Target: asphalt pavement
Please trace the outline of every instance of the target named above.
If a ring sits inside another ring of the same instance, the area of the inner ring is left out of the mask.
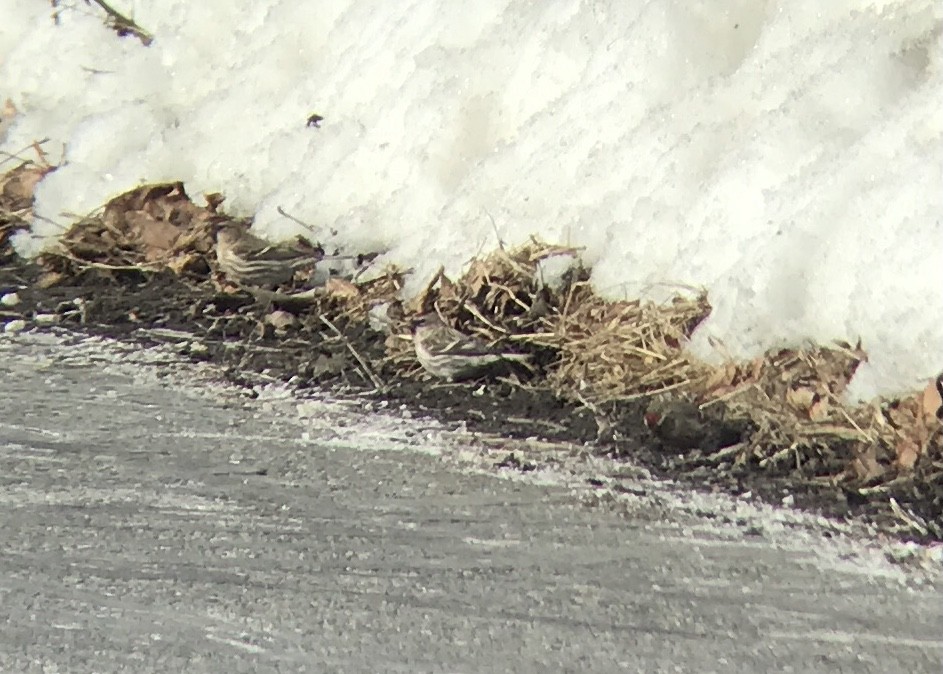
[[[249,400],[221,387],[218,392],[184,367],[142,362],[140,354],[17,334],[0,337],[0,666],[3,672],[661,672],[940,672],[943,668],[943,593],[936,582],[910,582],[905,573],[830,563],[820,551],[796,552],[759,537],[738,540],[678,535],[678,529],[578,505],[565,487],[501,479],[443,462],[417,441],[416,451],[392,451],[367,417],[332,418],[329,406],[318,423],[288,423],[264,400]]]

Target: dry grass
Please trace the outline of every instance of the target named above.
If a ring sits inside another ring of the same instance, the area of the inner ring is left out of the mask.
[[[409,317],[435,309],[458,327],[494,343],[534,353],[549,386],[560,395],[593,403],[669,395],[685,398],[705,408],[722,408],[724,417],[748,420],[754,432],[734,459],[777,471],[796,470],[821,481],[853,483],[860,490],[881,490],[918,472],[933,484],[943,482],[943,444],[937,412],[941,403],[935,387],[898,399],[857,407],[843,403],[843,395],[857,367],[867,358],[860,344],[805,345],[770,352],[758,359],[715,367],[695,359],[684,349],[692,333],[711,311],[706,294],[680,295],[662,305],[642,300],[606,301],[594,293],[576,248],[549,245],[534,240],[516,250],[501,250],[471,262],[462,277],[454,281],[440,271],[406,308],[399,303],[403,272],[394,268],[367,282],[334,280],[311,296],[310,309],[342,321],[362,321],[377,304],[389,307],[388,362],[407,377],[417,369],[410,341],[405,336]],[[107,273],[118,269],[155,270],[208,274],[215,268],[211,224],[224,217],[217,209],[223,198],[211,197],[205,207],[192,204],[180,183],[144,186],[111,200],[101,211],[75,223],[60,241],[59,249],[39,258],[54,282],[89,269]],[[24,164],[0,179],[0,252],[14,229],[27,225],[34,186],[52,167]],[[572,267],[559,284],[547,285],[542,278],[542,262],[560,256],[572,257]]]
[[[54,168],[50,166],[27,161],[23,161],[15,168],[0,176],[0,262],[14,255],[10,239],[16,231],[29,229],[28,218],[31,214],[34,190],[39,181]]]
[[[440,271],[410,307],[417,314],[436,308],[460,328],[494,342],[506,341],[526,349],[554,352],[555,356],[547,374],[548,382],[560,395],[571,396],[578,391],[598,401],[636,398],[668,391],[690,391],[712,371],[686,354],[683,348],[694,329],[711,311],[704,292],[692,298],[679,296],[663,305],[645,301],[606,301],[595,294],[587,280],[589,273],[578,265],[578,249],[548,245],[535,240],[513,251],[500,250],[483,259],[474,260],[461,278],[453,282]],[[573,257],[573,266],[561,284],[551,287],[542,282],[540,262],[561,255]]]
[[[709,372],[706,367],[686,355],[683,348],[693,330],[711,311],[704,292],[693,298],[677,297],[664,306],[641,300],[608,302],[595,295],[588,283],[581,281],[568,287],[559,312],[541,321],[543,331],[533,336],[532,342],[558,350],[561,358],[550,376],[550,382],[558,391],[589,390],[595,400],[631,399],[671,391],[689,391]]]
[[[920,468],[927,479],[938,482],[943,476],[943,441],[936,413],[941,403],[932,383],[926,391],[899,399],[855,406],[842,402],[848,384],[866,355],[860,344],[809,345],[772,351],[751,361],[711,366],[689,355],[684,348],[695,328],[709,315],[711,309],[705,293],[678,296],[663,305],[641,300],[606,301],[594,293],[577,261],[577,250],[532,242],[514,251],[501,250],[472,264],[460,279],[453,281],[440,272],[417,299],[412,311],[428,311],[433,305],[459,327],[495,342],[509,342],[524,350],[549,350],[555,355],[546,368],[546,382],[561,396],[594,402],[621,401],[667,395],[688,399],[704,408],[721,406],[724,418],[746,420],[755,431],[734,459],[780,472],[796,470],[821,481],[849,483],[866,492],[888,488]],[[540,283],[539,261],[560,254],[574,255],[574,269],[559,288],[551,289]],[[397,360],[409,362],[408,347],[397,341]]]

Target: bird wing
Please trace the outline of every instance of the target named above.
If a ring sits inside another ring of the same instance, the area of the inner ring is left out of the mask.
[[[424,339],[431,350],[442,356],[457,356],[471,359],[484,357],[503,358],[523,362],[530,359],[530,354],[517,354],[503,351],[491,347],[482,340],[474,336],[467,335],[449,326],[442,325],[431,329],[422,331],[425,335]]]
[[[258,261],[282,262],[290,264],[313,264],[317,262],[317,258],[315,256],[284,245],[269,245],[253,252],[248,257],[253,260]]]
[[[465,356],[469,357],[489,355],[496,353],[491,349],[482,341],[472,336],[466,335],[452,329],[442,332],[442,340],[438,350],[443,354]]]

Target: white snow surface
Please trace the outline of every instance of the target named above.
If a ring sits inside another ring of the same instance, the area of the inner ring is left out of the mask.
[[[442,264],[456,274],[473,255],[534,236],[583,247],[596,289],[606,297],[662,297],[677,285],[706,286],[715,309],[690,346],[702,355],[746,357],[804,340],[861,339],[871,358],[852,382],[853,398],[911,390],[943,368],[943,4],[935,0],[652,0],[642,3],[564,0],[413,1],[325,0],[112,1],[156,37],[150,48],[105,28],[93,4],[63,1],[56,23],[49,3],[36,0],[0,0],[0,103],[9,99],[20,113],[0,129],[0,150],[28,156],[27,145],[45,137],[52,160],[66,163],[39,185],[35,237],[16,240],[21,252],[35,253],[75,218],[141,182],[184,180],[191,195],[223,191],[230,213],[255,216],[260,233],[281,240],[302,231],[277,208],[313,225],[322,243],[345,250],[383,249],[387,260],[416,269],[406,293],[416,290]],[[312,112],[326,117],[320,129],[305,126]]]

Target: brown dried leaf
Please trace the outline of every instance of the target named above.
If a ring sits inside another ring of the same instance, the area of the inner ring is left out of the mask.
[[[50,167],[44,167],[29,163],[25,163],[0,178],[0,207],[6,210],[15,211],[29,208],[32,204],[36,185],[49,173],[54,169]]]
[[[433,293],[434,286],[437,281],[439,276],[443,273],[443,268],[440,267],[438,273],[431,278],[426,284],[424,288],[414,298],[408,302],[407,306],[410,313],[422,313],[430,309],[431,303],[430,298]]]
[[[488,267],[484,261],[476,258],[471,264],[468,270],[464,276],[463,281],[471,292],[471,296],[476,297],[479,293],[489,282],[489,271]]]
[[[35,286],[40,289],[46,289],[54,286],[63,281],[67,277],[63,273],[55,271],[50,271],[42,274],[35,283]]]
[[[766,362],[762,356],[757,358],[752,361],[752,367],[748,375],[748,380],[754,382],[759,380],[763,373]]]
[[[145,202],[144,209],[158,219],[170,222],[176,225],[187,227],[201,214],[206,214],[207,210],[192,203],[183,189],[182,184],[176,183],[169,192],[155,193],[156,197]]]
[[[277,331],[283,331],[294,325],[298,322],[294,315],[286,311],[280,310],[276,310],[267,314],[264,319],[264,323],[272,326]]]
[[[785,396],[788,404],[796,410],[800,412],[807,413],[810,409],[816,400],[816,393],[813,389],[806,387],[800,387],[798,388],[791,388],[787,389]]]
[[[200,261],[204,259],[202,255],[194,252],[183,252],[172,257],[168,260],[163,261],[165,266],[176,274],[180,274],[194,267]]]
[[[943,403],[937,385],[937,380],[935,379],[928,384],[921,396],[921,408],[924,418],[927,423],[939,423],[938,414]]]
[[[910,396],[900,400],[897,405],[892,406],[887,409],[886,413],[892,424],[899,429],[912,429],[917,425],[918,419],[922,419],[923,415],[921,407],[921,403],[917,401],[917,396]]]
[[[443,274],[439,280],[438,300],[442,302],[457,302],[461,300],[461,294],[458,286]]]
[[[884,472],[883,467],[878,463],[876,453],[876,446],[872,444],[867,446],[864,450],[858,453],[849,466],[851,472],[854,478],[863,482],[867,482],[881,476]]]
[[[722,395],[732,390],[739,374],[739,369],[734,362],[729,362],[724,365],[715,368],[706,378],[703,385],[706,399]]]
[[[338,278],[329,278],[325,285],[325,290],[328,295],[334,298],[348,300],[354,299],[360,296],[360,289],[353,283],[344,279]]]
[[[195,208],[187,196],[182,183],[151,184],[145,185],[124,193],[112,199],[104,208],[103,219],[111,228],[123,231],[126,224],[126,215],[131,212],[145,211],[156,220],[171,220],[176,208],[186,209],[188,205]]]
[[[808,410],[808,416],[811,421],[819,422],[827,419],[831,408],[828,398],[824,396],[821,396],[814,400]]]
[[[895,464],[898,469],[907,471],[912,470],[918,459],[921,454],[920,449],[917,444],[910,439],[902,436],[898,441],[895,449],[896,457]]]
[[[138,241],[143,248],[142,252],[146,260],[153,261],[165,256],[168,251],[172,249],[179,236],[180,230],[169,222],[154,219],[151,215],[143,211],[129,212],[126,216],[129,228],[129,237]]]
[[[207,204],[207,209],[212,213],[217,213],[219,207],[225,200],[225,196],[220,193],[213,193],[204,194],[204,199]]]

